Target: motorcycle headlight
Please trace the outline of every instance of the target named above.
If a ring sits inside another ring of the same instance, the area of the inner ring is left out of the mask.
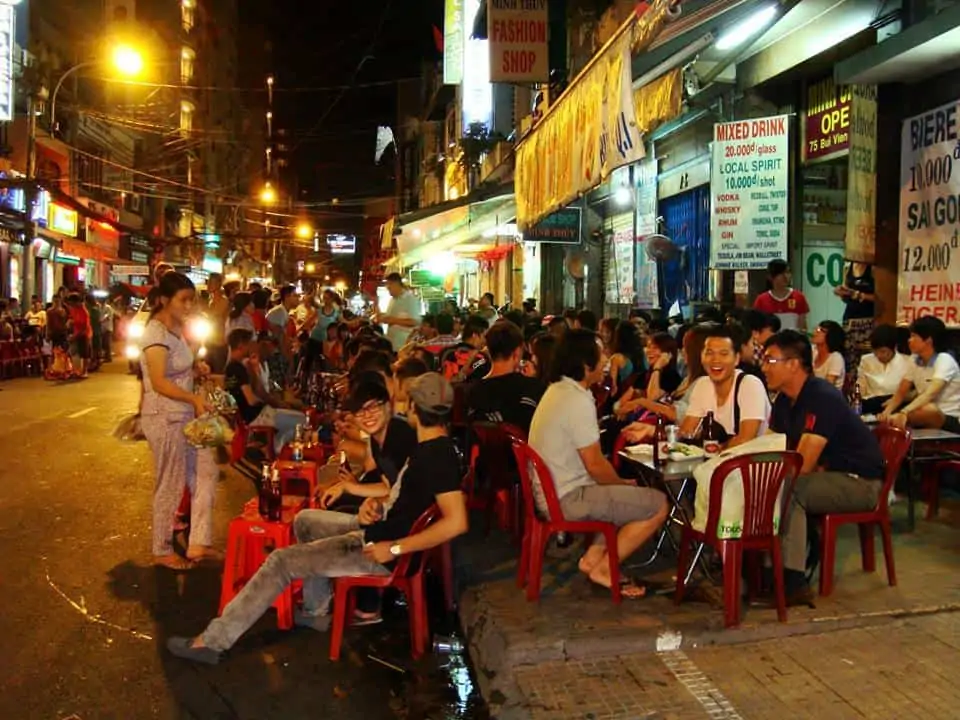
[[[128,338],[133,339],[138,339],[142,337],[144,333],[145,329],[144,324],[137,322],[130,324],[127,331]]]

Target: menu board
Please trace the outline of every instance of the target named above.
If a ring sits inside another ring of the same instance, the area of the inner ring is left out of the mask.
[[[787,258],[788,187],[789,179],[789,115],[714,124],[711,171],[711,268],[725,270],[766,268],[769,260]]]
[[[957,133],[960,122],[960,101],[955,101],[907,119],[903,122],[901,144],[901,189],[899,241],[900,257],[898,279],[898,323],[908,324],[919,317],[931,315],[939,318],[949,326],[960,326],[960,295],[957,291],[957,263],[950,264],[953,259],[960,261],[960,138]]]

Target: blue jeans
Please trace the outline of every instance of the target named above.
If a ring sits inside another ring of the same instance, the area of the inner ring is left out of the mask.
[[[266,425],[275,428],[275,451],[278,455],[285,445],[294,439],[297,425],[307,425],[307,419],[303,412],[286,409],[281,409],[265,406],[258,417],[253,421],[252,425]]]

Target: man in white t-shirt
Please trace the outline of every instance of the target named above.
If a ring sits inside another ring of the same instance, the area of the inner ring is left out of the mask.
[[[391,297],[386,313],[379,315],[376,321],[387,326],[386,338],[391,341],[394,352],[398,352],[406,344],[411,333],[421,320],[421,311],[419,298],[406,288],[399,273],[392,273],[386,277],[386,285]]]
[[[271,333],[277,340],[282,353],[289,360],[292,356],[292,342],[286,331],[291,310],[297,307],[299,303],[299,295],[293,285],[286,285],[279,290],[280,300],[279,304],[266,313],[267,326]]]
[[[946,327],[940,319],[930,316],[917,319],[910,327],[909,346],[914,356],[914,362],[891,400],[886,403],[880,419],[899,427],[939,428],[960,434],[960,367],[954,357],[945,348],[947,337]],[[911,389],[915,389],[918,395],[906,405],[902,406]]]
[[[765,433],[768,426],[771,408],[768,394],[762,381],[755,376],[746,374],[736,369],[740,359],[741,341],[727,326],[717,326],[707,332],[701,359],[707,375],[695,381],[690,391],[690,403],[679,430],[682,436],[694,436],[707,413],[713,413],[714,419],[724,431],[721,435],[721,444],[726,448],[743,444]]]
[[[533,416],[529,437],[529,446],[539,454],[550,471],[564,517],[568,520],[590,520],[611,522],[619,528],[617,539],[619,558],[622,563],[658,531],[666,518],[667,508],[664,495],[657,490],[637,486],[631,481],[621,478],[601,451],[596,405],[589,387],[602,379],[601,353],[596,343],[596,334],[588,330],[574,329],[565,332],[556,349],[553,364],[558,374],[541,399]],[[604,540],[601,536],[595,539],[579,562],[579,569],[595,584],[610,588],[609,560]],[[646,592],[645,587],[629,584],[622,588],[623,597],[641,598]],[[539,486],[535,484],[537,502],[543,512],[545,506]]]

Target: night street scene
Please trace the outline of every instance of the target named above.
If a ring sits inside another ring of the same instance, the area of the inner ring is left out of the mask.
[[[0,0],[0,657],[0,718],[14,720],[801,720],[954,720],[960,713],[960,318],[960,2],[834,0],[369,0],[351,3],[233,0]]]

